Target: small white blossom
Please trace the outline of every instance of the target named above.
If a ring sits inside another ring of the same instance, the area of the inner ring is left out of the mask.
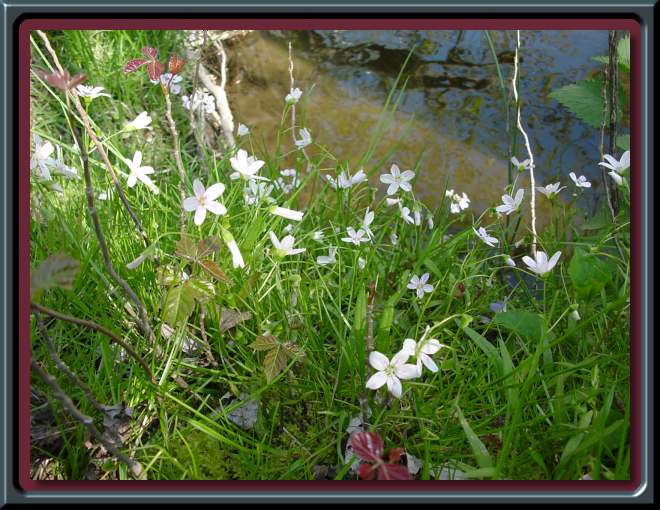
[[[507,257],[505,260],[505,264],[511,267],[516,267],[515,261],[509,256],[507,256]]]
[[[492,247],[499,243],[498,239],[489,235],[484,227],[480,227],[478,231],[473,227],[474,231],[481,240],[486,244]]]
[[[536,189],[550,199],[554,198],[561,190],[567,188],[564,186],[560,188],[561,182],[551,184],[541,187],[537,187]]]
[[[327,256],[318,256],[317,259],[317,263],[321,265],[325,265],[332,264],[336,262],[336,258],[337,248],[333,246],[329,247],[329,252]]]
[[[570,315],[576,321],[582,320],[581,319],[581,317],[577,309],[576,309],[572,311]]]
[[[289,94],[285,97],[285,101],[290,104],[294,104],[298,102],[302,95],[302,91],[298,88],[293,88],[295,89],[291,89]]]
[[[290,220],[297,221],[302,221],[304,214],[303,212],[281,207],[277,206],[272,206],[269,208],[269,212],[275,215],[277,215]]]
[[[429,277],[429,273],[425,273],[420,277],[414,274],[407,286],[408,289],[415,290],[418,298],[422,299],[425,293],[429,293],[433,291],[433,286],[427,283]]]
[[[415,223],[415,219],[410,215],[410,208],[406,207],[407,206],[401,207],[400,205],[400,212],[403,219],[406,223],[414,224]]]
[[[232,263],[234,268],[243,268],[245,265],[244,260],[241,253],[239,248],[232,234],[228,230],[221,226],[221,232],[222,238],[225,243],[229,249],[232,256]]]
[[[519,161],[516,157],[512,157],[511,162],[516,169],[521,172],[529,169],[531,164],[531,160],[527,159],[522,162]]]
[[[76,169],[68,166],[64,163],[62,151],[61,147],[57,146],[57,159],[52,161],[52,168],[54,172],[68,179],[79,179],[79,177]]]
[[[391,207],[400,203],[402,199],[398,198],[391,198],[387,197],[386,199],[386,203],[387,207]]]
[[[360,228],[357,232],[351,227],[347,227],[347,232],[348,236],[341,239],[343,241],[347,242],[352,243],[359,246],[362,242],[366,242],[369,240],[364,230]]]
[[[273,186],[265,182],[258,182],[254,180],[249,180],[244,192],[244,198],[246,205],[255,205],[262,201],[269,202],[274,202],[274,199],[270,195],[273,190]]]
[[[312,236],[313,240],[319,241],[323,239],[324,237],[324,235],[322,231],[315,231]]]
[[[238,137],[239,136],[244,136],[249,134],[250,133],[249,128],[245,125],[241,123],[239,123],[237,130]]]
[[[445,194],[450,200],[450,210],[453,214],[457,214],[469,207],[470,199],[464,191],[462,194],[455,193],[453,189],[448,189],[450,190],[446,190]]]
[[[390,241],[392,245],[396,246],[398,243],[398,238],[397,234],[393,232],[393,233],[390,234]]]
[[[302,149],[312,143],[311,133],[306,128],[302,128],[299,132],[301,138],[300,140],[296,139],[294,141],[295,145],[300,149]]]
[[[107,97],[111,97],[109,94],[102,92],[104,89],[104,87],[96,87],[84,85],[81,84],[76,87],[77,94],[81,97],[87,97],[93,99],[103,96]]]
[[[419,342],[409,338],[404,340],[403,348],[402,350],[406,352],[417,360],[416,364],[419,377],[422,373],[422,364],[428,368],[432,372],[437,372],[438,368],[434,361],[430,357],[434,354],[447,345],[442,344],[436,339],[426,338],[430,330],[428,325],[423,335]]]
[[[408,353],[402,350],[395,354],[391,361],[384,355],[377,351],[372,351],[369,356],[369,364],[378,371],[368,379],[365,386],[369,389],[377,389],[387,384],[388,391],[397,398],[401,398],[402,392],[402,386],[400,380],[412,379],[418,376],[418,370],[416,365],[406,363],[409,357]]]
[[[434,227],[434,222],[433,215],[429,213],[429,214],[427,217],[427,224],[429,229],[432,230]]]
[[[152,118],[148,115],[146,111],[140,113],[136,118],[127,124],[125,129],[130,131],[135,130],[143,129],[149,126],[152,122]]]
[[[195,211],[194,222],[197,226],[201,225],[205,219],[207,210],[217,215],[222,215],[226,214],[227,210],[225,206],[215,200],[226,190],[224,184],[220,183],[214,184],[207,189],[205,189],[202,183],[197,178],[193,182],[193,189],[195,196],[187,198],[183,201],[183,207],[187,212]]]
[[[206,113],[212,113],[215,109],[215,101],[213,96],[203,91],[198,90],[193,93],[192,97],[185,95],[182,96],[182,103],[184,108],[188,110],[197,110],[200,105],[203,105],[204,109]]]
[[[614,180],[617,185],[621,186],[623,183],[623,178],[620,174],[615,171],[611,171],[607,174]]]
[[[177,84],[182,81],[182,77],[179,75],[172,75],[172,73],[163,73],[160,77],[160,81],[164,86],[168,87],[171,92],[176,95],[181,92],[181,86]]]
[[[607,163],[603,162],[598,163],[599,165],[621,174],[630,167],[630,151],[625,151],[619,160],[612,156],[608,154],[603,156],[607,161]]]
[[[230,158],[231,167],[236,171],[230,174],[230,179],[235,180],[241,178],[247,180],[255,179],[268,180],[264,177],[258,176],[256,174],[266,162],[259,160],[252,156],[248,157],[248,153],[244,149],[239,149],[235,157]]]
[[[294,249],[293,246],[295,242],[295,238],[290,235],[285,236],[280,242],[274,233],[275,232],[270,231],[269,234],[270,238],[275,250],[275,255],[280,258],[289,255],[293,255],[301,253],[307,250],[304,248],[300,248]]]
[[[570,172],[569,175],[574,182],[577,187],[582,188],[591,188],[591,184],[587,179],[586,177],[582,175],[578,178],[574,172]]]
[[[154,173],[154,169],[150,166],[141,166],[142,159],[142,155],[141,151],[135,151],[132,161],[125,158],[125,162],[130,169],[130,173],[127,182],[128,187],[131,188],[135,186],[138,180],[142,182],[149,187],[151,191],[157,194],[159,192],[158,189],[148,175]]]
[[[49,167],[54,164],[54,160],[50,157],[55,149],[53,145],[48,141],[42,144],[41,139],[38,135],[34,134],[34,142],[35,146],[33,154],[30,161],[30,169],[34,170],[39,167],[39,172],[38,176],[42,179],[46,180],[50,180],[51,178]]]
[[[496,207],[496,212],[504,213],[508,215],[518,210],[522,202],[524,195],[524,189],[520,188],[517,192],[514,199],[511,195],[506,194],[502,196],[502,200],[503,204]]]
[[[380,181],[385,184],[388,184],[387,194],[392,195],[396,194],[399,188],[407,192],[412,191],[412,185],[410,182],[415,176],[415,172],[408,170],[401,172],[399,168],[396,164],[391,165],[390,174],[384,174],[380,176]]]
[[[374,211],[370,211],[368,207],[367,209],[362,223],[362,228],[365,232],[370,240],[374,240],[374,235],[370,228],[370,226],[374,219]]]
[[[538,250],[534,259],[528,256],[524,256],[522,259],[529,268],[532,271],[542,276],[544,275],[553,269],[557,263],[561,255],[561,251],[557,251],[548,261],[548,257],[546,253]]]
[[[356,174],[352,176],[345,171],[341,172],[336,181],[331,175],[325,175],[328,182],[333,189],[347,189],[355,185],[367,180],[367,176],[361,168]]]

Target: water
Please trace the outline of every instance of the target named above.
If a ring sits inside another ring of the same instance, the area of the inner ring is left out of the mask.
[[[293,43],[295,85],[311,93],[296,119],[308,127],[314,139],[354,172],[378,121],[384,102],[402,65],[417,38],[422,42],[403,73],[408,81],[395,119],[381,138],[371,165],[395,149],[376,174],[385,172],[395,162],[402,170],[420,166],[414,194],[432,208],[436,206],[445,186],[470,195],[471,210],[475,215],[501,202],[502,191],[507,182],[507,148],[506,117],[498,77],[483,31],[254,31],[231,47],[231,81],[228,92],[236,121],[248,124],[256,140],[261,140],[270,151],[274,148],[273,136],[280,122],[284,97],[289,92],[288,41]],[[536,164],[537,185],[560,181],[569,188],[561,193],[567,201],[575,189],[568,175],[572,171],[591,180],[593,187],[577,200],[581,207],[591,210],[595,198],[603,193],[598,163],[600,134],[547,96],[552,90],[598,73],[600,65],[591,57],[607,54],[607,31],[534,31],[521,33],[520,95],[523,99],[523,122],[530,137]],[[515,32],[490,32],[509,92],[515,45]],[[549,215],[548,200],[537,194],[539,225],[545,224]],[[333,176],[336,162],[326,160],[322,166]],[[519,136],[518,160],[528,158]],[[529,186],[526,175],[518,184]],[[285,142],[293,149],[289,133]],[[403,133],[403,141],[394,146]]]

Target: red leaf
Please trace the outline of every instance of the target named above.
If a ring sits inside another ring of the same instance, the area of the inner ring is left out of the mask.
[[[407,467],[400,464],[394,464],[388,463],[386,464],[380,464],[378,471],[378,480],[409,480],[410,476]]]
[[[399,461],[401,456],[405,451],[403,448],[399,447],[398,448],[394,448],[389,451],[388,456],[388,461],[391,463],[396,463]]]
[[[185,64],[187,62],[176,54],[171,54],[170,57],[168,67],[170,73],[174,74],[178,74]]]
[[[85,74],[78,74],[72,78],[67,70],[63,70],[63,72],[55,71],[51,73],[41,70],[35,70],[36,74],[43,80],[47,81],[52,86],[64,90],[72,88],[81,83],[86,79]]]
[[[123,68],[123,72],[127,74],[134,71],[148,62],[148,60],[142,59],[133,59],[128,62]]]
[[[368,463],[364,463],[359,467],[358,472],[358,476],[362,479],[367,480],[371,480],[375,477],[377,472],[376,470],[376,466]]]
[[[353,451],[363,460],[371,462],[378,462],[382,461],[382,457],[384,452],[382,440],[378,434],[373,432],[355,432],[351,437],[351,443]]]
[[[147,64],[147,69],[149,76],[152,81],[156,81],[160,79],[160,77],[163,73],[164,69],[164,65],[157,61],[152,61]]]
[[[153,61],[157,58],[158,50],[154,48],[150,47],[146,46],[148,47],[143,47],[141,50],[143,54],[151,60]]]

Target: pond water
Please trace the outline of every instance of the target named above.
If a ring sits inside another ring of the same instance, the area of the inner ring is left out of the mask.
[[[373,182],[395,162],[402,170],[412,168],[419,162],[415,194],[433,209],[437,204],[445,186],[470,195],[472,212],[478,216],[484,209],[498,204],[507,180],[507,148],[506,115],[496,69],[484,31],[254,31],[230,47],[231,81],[228,92],[235,119],[249,126],[255,140],[262,141],[269,150],[273,150],[272,135],[280,124],[284,97],[289,92],[288,43],[292,41],[295,84],[308,94],[298,111],[298,123],[304,122],[315,142],[324,146],[354,173],[379,119],[385,100],[414,42],[420,43],[403,73],[407,81],[396,115],[379,140],[375,155],[365,168],[369,168],[394,149],[372,178]],[[571,170],[592,180],[593,187],[577,199],[580,206],[589,210],[603,190],[598,163],[600,133],[579,120],[547,95],[553,90],[597,73],[600,65],[591,58],[607,54],[607,31],[525,31],[521,33],[520,93],[523,100],[523,123],[530,137],[536,164],[537,185],[560,181],[569,188],[561,193],[567,201],[575,189],[568,175]],[[515,31],[490,31],[509,94],[515,44]],[[537,194],[539,225],[545,224],[549,213],[548,200]],[[528,158],[519,136],[517,157],[521,160]],[[321,166],[334,176],[335,162],[325,161]],[[527,174],[518,184],[528,186]]]

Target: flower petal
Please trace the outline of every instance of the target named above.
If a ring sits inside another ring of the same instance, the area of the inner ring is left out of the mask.
[[[199,203],[196,197],[189,197],[185,199],[184,198],[183,204],[184,210],[190,212],[194,211],[198,207]]]
[[[205,192],[206,198],[209,200],[214,200],[220,196],[225,190],[225,185],[222,183],[216,183],[209,187]]]
[[[434,373],[438,371],[438,368],[434,361],[431,358],[431,357],[426,354],[422,353],[421,355],[420,353],[420,358],[423,364],[430,370]]]
[[[387,381],[387,375],[383,372],[377,372],[370,377],[366,383],[366,387],[369,389],[377,389],[383,386]]]
[[[388,358],[383,354],[377,351],[372,351],[369,356],[369,363],[374,369],[382,371],[390,364]]]
[[[396,367],[395,370],[396,376],[401,379],[411,379],[415,378],[419,376],[419,372],[417,366],[412,364],[404,364]],[[425,354],[421,356],[426,356]]]
[[[402,387],[401,383],[398,378],[390,375],[387,379],[387,386],[389,391],[397,398],[401,398],[402,392]]]
[[[195,213],[194,219],[194,223],[198,226],[202,224],[206,216],[206,208],[202,206],[198,206]]]
[[[210,201],[206,203],[206,208],[211,212],[217,215],[223,215],[227,213],[227,211],[226,207],[222,204],[216,201]]]
[[[205,192],[205,189],[202,183],[197,179],[196,178],[193,182],[193,190],[195,194],[196,197],[199,198],[203,196]]]

